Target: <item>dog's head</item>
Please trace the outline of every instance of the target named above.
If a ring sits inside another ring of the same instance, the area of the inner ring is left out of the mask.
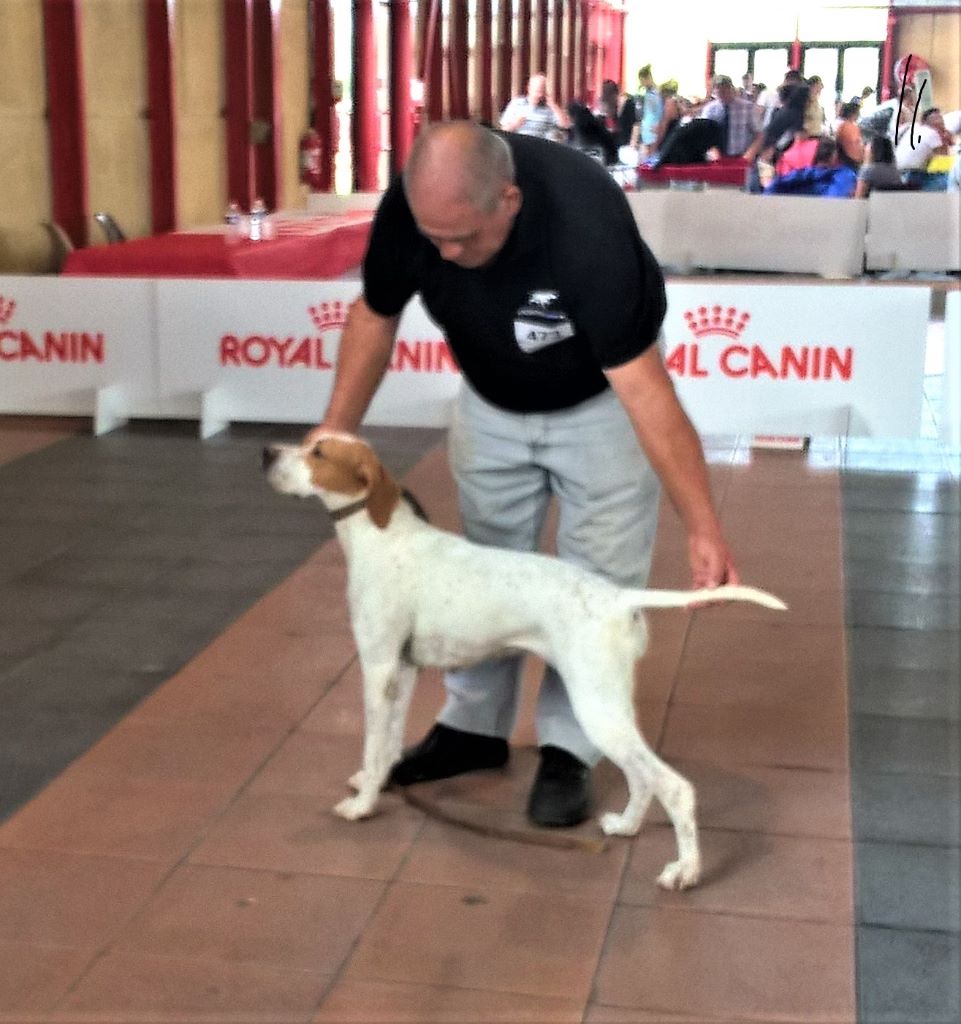
[[[331,432],[321,435],[310,444],[268,446],[263,451],[263,467],[269,482],[278,492],[303,497],[318,496],[333,514],[362,502],[374,523],[382,529],[386,527],[401,495],[399,486],[385,469],[372,449],[365,441],[352,435]]]

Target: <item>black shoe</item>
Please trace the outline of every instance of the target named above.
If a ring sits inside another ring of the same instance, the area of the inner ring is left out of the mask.
[[[442,779],[478,770],[501,768],[507,763],[510,749],[506,740],[463,731],[437,723],[420,743],[405,752],[390,774],[389,783],[404,786],[420,782]]]
[[[527,811],[528,817],[534,824],[544,827],[572,827],[586,820],[590,812],[590,768],[569,752],[557,747],[546,745],[540,748],[541,761],[530,795]]]

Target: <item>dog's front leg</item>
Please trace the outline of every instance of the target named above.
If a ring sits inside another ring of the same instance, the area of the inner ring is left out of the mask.
[[[397,686],[396,697],[393,701],[388,724],[387,758],[388,772],[400,760],[403,750],[404,733],[409,707],[416,681],[417,668],[406,663],[401,663],[398,667],[395,678]],[[365,769],[361,768],[347,781],[351,788],[358,792],[362,789],[365,777]]]
[[[391,726],[400,693],[398,677],[401,673],[399,666],[395,663],[390,665],[363,665],[365,728],[363,767],[349,781],[357,790],[356,795],[343,800],[335,806],[334,813],[349,820],[357,820],[373,813],[382,787],[392,766]]]

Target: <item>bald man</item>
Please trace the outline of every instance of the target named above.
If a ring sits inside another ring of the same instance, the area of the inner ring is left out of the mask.
[[[401,313],[415,292],[444,331],[465,378],[450,431],[449,446],[466,535],[476,542],[520,550],[535,550],[551,495],[559,505],[558,555],[626,586],[645,586],[656,528],[660,478],[685,524],[694,586],[714,586],[739,579],[713,507],[701,444],[676,397],[656,343],[666,307],[663,276],[641,237],[624,195],[604,168],[579,152],[540,139],[497,133],[464,121],[433,125],[418,137],[403,176],[389,187],[378,209],[363,269],[363,296],[353,305],[341,341],[334,389],[320,429],[356,430],[386,370]],[[447,674],[447,701],[430,733],[394,766],[392,782],[402,785],[505,765],[517,707],[520,658],[508,657]],[[539,694],[536,717],[541,760],[528,803],[528,817],[539,826],[576,825],[590,814],[590,768],[600,757],[578,726],[557,673],[548,666]]]
[[[560,141],[563,137],[563,132],[570,127],[570,120],[567,114],[548,94],[546,76],[541,72],[530,77],[526,94],[515,98],[506,106],[501,116],[500,127],[505,131]]]

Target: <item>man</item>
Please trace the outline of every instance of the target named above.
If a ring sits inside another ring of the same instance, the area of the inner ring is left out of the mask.
[[[500,126],[504,131],[559,141],[564,131],[570,126],[570,121],[564,110],[548,96],[546,76],[542,73],[536,73],[529,80],[526,95],[517,97],[510,102],[501,115]]]
[[[758,129],[757,107],[753,100],[738,96],[730,77],[722,75],[714,79],[714,100],[707,104],[702,111],[702,117],[715,121],[722,126],[722,136],[721,153],[728,156],[742,156],[754,140]]]
[[[378,209],[363,269],[364,293],[353,305],[343,332],[333,393],[321,428],[355,431],[385,371],[403,307],[416,291],[444,331],[466,379],[451,427],[450,452],[466,534],[475,541],[520,550],[535,550],[551,494],[559,503],[558,555],[626,585],[644,585],[655,533],[660,475],[688,531],[688,553],[696,587],[739,580],[712,503],[700,441],[679,404],[656,343],[666,304],[662,273],[639,235],[624,195],[604,167],[572,149],[517,135],[501,135],[465,121],[434,124],[418,137],[401,180],[392,183]],[[520,658],[507,657],[447,675],[447,702],[431,732],[394,767],[392,782],[402,785],[504,765],[516,711]],[[549,667],[541,687],[536,716],[542,758],[528,804],[529,819],[541,826],[573,826],[589,815],[589,769],[600,757],[576,722],[558,675]]]
[[[931,107],[922,114],[919,124],[906,120],[898,129],[897,143],[895,149],[895,160],[898,170],[902,172],[906,186],[928,191],[945,191],[947,187],[946,169],[939,171],[929,171],[929,165],[934,157],[949,155],[952,139],[946,129],[941,111],[935,107]]]

